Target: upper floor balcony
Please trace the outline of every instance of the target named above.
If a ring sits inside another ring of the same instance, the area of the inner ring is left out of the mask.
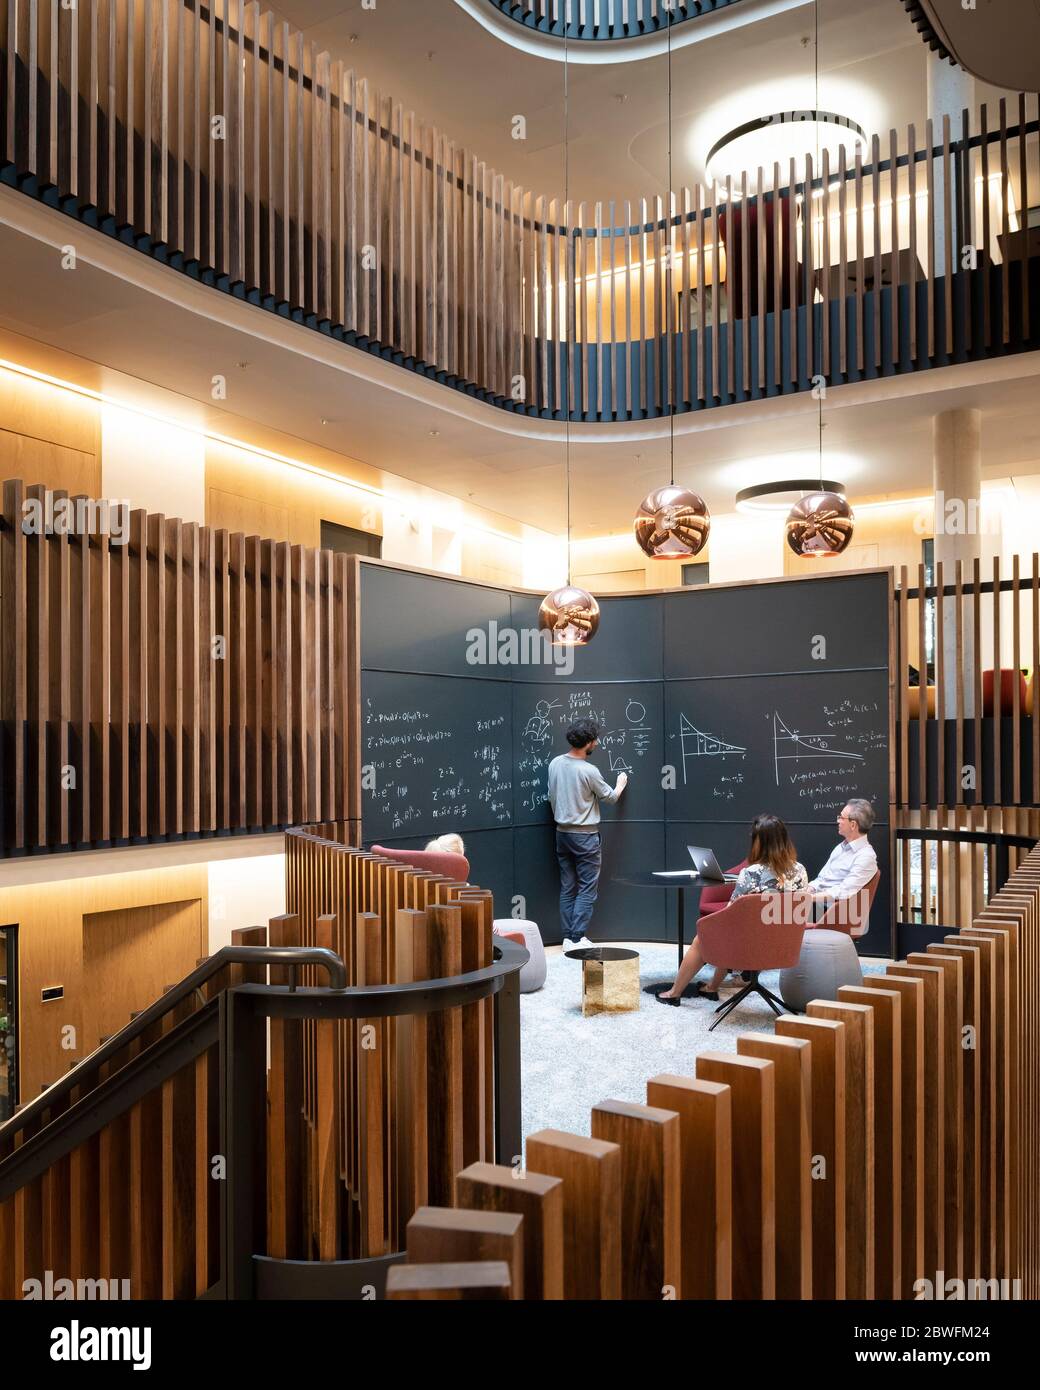
[[[259,5],[230,0],[90,0],[73,10],[32,0],[0,12],[0,154],[4,181],[201,282],[430,378],[520,416],[595,422],[634,421],[1006,354],[1040,346],[1040,227],[1029,223],[1040,180],[1036,97],[1021,95],[935,125],[861,134],[854,148],[750,168],[707,186],[638,190],[629,199],[567,201],[509,179]]]
[[[616,41],[635,38],[673,28],[688,20],[715,13],[737,4],[741,0],[460,0],[465,5],[475,7],[482,5],[535,32],[569,40],[588,41]]]

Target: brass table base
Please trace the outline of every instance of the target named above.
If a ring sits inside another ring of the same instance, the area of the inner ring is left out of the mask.
[[[590,958],[583,961],[582,1014],[586,1017],[598,1014],[638,1010],[640,1006],[639,957],[633,952],[631,958],[602,960]]]

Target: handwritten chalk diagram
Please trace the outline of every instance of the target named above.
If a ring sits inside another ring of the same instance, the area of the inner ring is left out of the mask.
[[[559,707],[559,701],[539,700],[536,705],[535,710],[529,718],[522,732],[522,736],[536,743],[548,743],[552,731],[551,714],[553,710]]]
[[[631,746],[637,757],[645,757],[649,751],[652,728],[647,722],[647,713],[645,705],[639,701],[630,699],[626,704],[625,717],[631,737]]]
[[[645,704],[634,698],[627,698],[621,718],[608,708],[606,691],[580,687],[564,693],[557,699],[540,699],[526,717],[519,713],[521,749],[517,765],[519,790],[522,811],[533,813],[541,811],[548,799],[547,768],[554,757],[567,751],[565,732],[570,725],[581,719],[589,719],[598,726],[600,751],[607,764],[600,763],[605,776],[615,777],[622,772],[632,774],[637,764],[651,754],[653,730]]]
[[[717,758],[746,755],[747,748],[727,741],[716,735],[701,731],[689,720],[685,714],[680,712],[680,722],[679,733],[684,785],[688,780],[688,760],[702,757]]]
[[[780,764],[785,761],[802,762],[808,760],[822,760],[832,763],[835,759],[863,762],[866,755],[843,748],[832,747],[834,734],[808,734],[791,728],[777,711],[773,711],[774,764],[776,785],[780,786],[781,775]]]
[[[382,832],[407,830],[413,823],[441,829],[475,826],[479,828],[511,823],[511,781],[506,733],[509,721],[504,713],[456,722],[446,711],[436,712],[419,704],[379,710],[367,696],[364,702],[364,759],[374,772],[374,786],[366,789],[367,815],[373,815]]]

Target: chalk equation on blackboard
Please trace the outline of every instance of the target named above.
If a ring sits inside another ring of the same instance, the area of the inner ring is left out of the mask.
[[[833,748],[833,734],[808,734],[791,728],[776,710],[773,711],[773,721],[774,761],[776,786],[780,785],[780,761],[790,760],[823,759],[830,761],[836,759],[864,761],[865,755],[842,748]]]
[[[716,735],[701,731],[681,712],[679,731],[684,785],[687,781],[687,767],[689,760],[702,757],[724,757],[732,755],[742,756],[747,753],[747,748],[729,742]]]

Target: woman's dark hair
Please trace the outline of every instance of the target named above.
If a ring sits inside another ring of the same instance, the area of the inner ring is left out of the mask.
[[[597,739],[599,733],[597,725],[589,719],[578,721],[568,728],[566,735],[568,743],[576,749],[582,749]]]
[[[750,864],[765,864],[781,880],[790,873],[797,861],[797,852],[784,822],[777,816],[770,814],[760,814],[752,821],[748,859]]]

